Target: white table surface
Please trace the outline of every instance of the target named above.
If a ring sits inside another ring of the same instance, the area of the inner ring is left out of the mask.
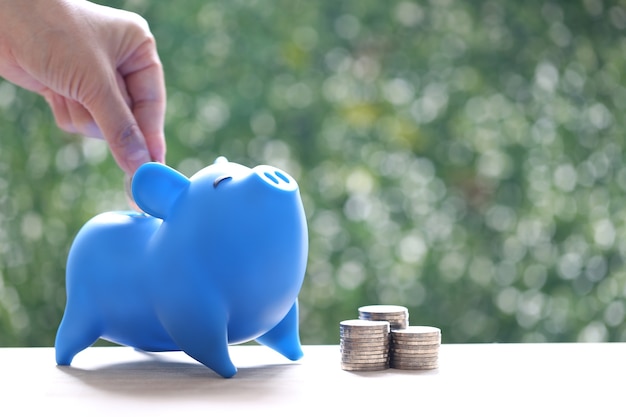
[[[239,372],[233,378],[224,379],[181,352],[147,354],[124,347],[91,347],[79,353],[70,367],[56,367],[53,348],[0,348],[0,415],[76,415],[191,416],[285,415],[370,416],[484,415],[495,416],[592,416],[607,415],[626,416],[626,343],[573,344],[445,344],[440,347],[438,369],[430,371],[405,371],[394,369],[369,372],[349,372],[341,370],[339,346],[304,346],[304,358],[292,363],[265,346],[231,346],[229,352]]]

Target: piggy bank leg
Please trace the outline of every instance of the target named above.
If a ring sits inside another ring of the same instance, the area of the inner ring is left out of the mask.
[[[229,378],[233,376],[237,373],[237,369],[232,362],[228,350],[228,343],[226,331],[226,327],[219,329],[215,329],[215,325],[210,318],[203,325],[195,326],[190,326],[188,321],[173,327],[169,332],[173,339],[182,350],[191,357],[203,364],[225,378]]]
[[[227,320],[226,314],[208,306],[212,305],[204,300],[200,302],[189,302],[186,306],[178,305],[164,311],[159,315],[164,326],[178,347],[188,355],[225,378],[230,378],[236,374],[237,370],[230,358],[228,349]]]
[[[69,366],[76,354],[90,346],[98,340],[100,333],[97,327],[92,320],[87,319],[87,316],[84,311],[79,314],[71,314],[71,311],[66,310],[63,318],[57,332],[55,343],[55,352],[57,364],[63,366]]]
[[[257,342],[271,348],[291,360],[299,360],[303,355],[299,337],[298,326],[298,302],[296,300],[289,312],[276,326],[266,333],[256,339]]]

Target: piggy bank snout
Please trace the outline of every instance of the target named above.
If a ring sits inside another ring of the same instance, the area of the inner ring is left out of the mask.
[[[260,165],[252,169],[255,180],[261,180],[264,185],[272,188],[273,189],[289,192],[297,190],[298,188],[297,181],[284,171],[278,168],[266,165]]]

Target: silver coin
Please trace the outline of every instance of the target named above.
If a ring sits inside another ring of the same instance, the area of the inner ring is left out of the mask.
[[[395,340],[391,340],[391,345],[394,346],[412,348],[410,347],[432,346],[432,347],[441,345],[440,341],[436,340],[416,341],[405,341],[394,339]]]
[[[339,325],[339,332],[343,334],[354,333],[360,334],[373,333],[382,333],[386,334],[389,333],[389,322],[385,321],[380,321],[366,320],[356,319],[357,323],[359,322],[364,324],[345,323]]]
[[[423,359],[406,359],[390,358],[390,364],[394,364],[394,366],[429,366],[433,364],[438,363],[438,359],[436,356],[435,358]]]
[[[340,341],[340,348],[354,349],[363,350],[369,350],[382,349],[386,350],[390,348],[391,345],[387,342],[381,342],[373,343],[367,342],[349,341],[344,340]]]
[[[404,323],[409,322],[407,318],[403,316],[402,317],[388,316],[370,316],[360,315],[359,318],[360,320],[369,321],[386,321],[392,323]]]
[[[340,343],[340,350],[366,351],[370,352],[375,351],[387,351],[390,349],[390,345],[386,344],[358,344],[344,343]]]
[[[368,328],[360,329],[351,329],[343,328],[339,331],[340,336],[347,337],[390,337],[389,330],[385,329],[379,329],[381,328],[375,329]]]
[[[360,320],[373,321],[377,321],[400,322],[404,322],[408,321],[408,317],[406,316],[384,315],[368,315],[360,314],[359,317]]]
[[[392,342],[389,337],[374,336],[374,337],[340,337],[340,343],[343,342],[343,343],[359,345],[390,345]]]
[[[124,192],[125,190],[126,199],[128,204],[131,209],[140,213],[143,213],[143,211],[136,203],[133,197],[132,192],[132,177],[127,174],[126,174],[124,178]]]
[[[390,350],[390,355],[394,357],[394,358],[410,360],[430,360],[435,359],[439,356],[439,352],[433,352],[417,353],[419,354],[413,353],[399,352]]]
[[[404,342],[423,342],[440,343],[441,337],[439,336],[429,336],[425,337],[421,336],[412,336],[410,337],[406,336],[402,336],[394,335],[390,338],[394,341],[397,341],[401,343]]]
[[[379,337],[373,338],[364,337],[362,338],[340,338],[340,344],[355,345],[359,345],[365,347],[369,345],[374,346],[391,346],[391,341],[387,338],[383,338]]]
[[[375,350],[369,351],[371,350],[360,350],[351,349],[347,350],[340,350],[339,354],[343,355],[366,356],[374,357],[377,356],[381,357],[384,356],[389,356],[390,353],[389,350],[382,350],[384,349]]]
[[[437,363],[429,365],[420,365],[416,366],[408,365],[398,365],[390,363],[389,366],[390,368],[402,370],[433,370],[438,368],[439,364]]]
[[[382,312],[378,313],[374,312],[359,311],[358,315],[360,316],[358,317],[383,317],[387,318],[387,317],[400,319],[398,318],[405,318],[408,316],[408,312],[398,312],[400,313],[392,312]]]
[[[389,359],[386,358],[382,359],[374,359],[352,358],[342,358],[341,361],[343,363],[348,363],[353,365],[357,364],[374,365],[381,365],[389,362]]]
[[[394,347],[392,346],[389,351],[395,353],[393,354],[410,355],[415,355],[434,354],[439,352],[439,348],[434,348],[430,347],[425,349],[406,349]]]
[[[421,361],[417,360],[406,360],[402,359],[390,358],[389,361],[390,364],[394,364],[394,366],[428,366],[439,363],[437,358],[430,360],[425,360]]]
[[[340,337],[351,338],[364,338],[369,337],[388,338],[389,336],[388,331],[382,331],[378,329],[376,330],[371,329],[363,330],[352,330],[340,329]]]
[[[346,327],[350,328],[355,327],[380,327],[387,328],[389,324],[382,321],[369,321],[358,319],[351,319],[345,320],[340,322],[340,327]]]
[[[341,359],[341,363],[356,364],[369,365],[389,363],[389,358],[377,358],[373,359],[369,358],[351,358],[343,357],[339,359]]]
[[[340,341],[369,344],[391,344],[391,339],[389,335],[377,334],[372,334],[370,335],[340,335]]]
[[[408,310],[406,307],[397,305],[365,305],[367,306],[362,306],[358,308],[359,313],[372,314],[408,314]]]
[[[386,363],[384,364],[367,365],[361,364],[351,364],[341,363],[341,369],[348,371],[374,371],[385,370],[389,368],[389,364]]]
[[[370,347],[362,348],[364,347],[346,346],[340,346],[340,353],[345,352],[361,353],[376,354],[380,354],[387,353],[390,351],[389,347]]]
[[[344,351],[340,353],[341,358],[353,358],[374,359],[378,359],[389,358],[391,354],[389,352],[385,352],[369,353],[350,351]]]
[[[424,342],[428,343],[435,344],[441,343],[441,338],[439,337],[399,337],[394,335],[390,338],[392,342],[405,343],[415,343],[420,342],[424,343]]]
[[[356,319],[359,321],[365,323],[376,323],[372,325],[363,325],[359,326],[355,325],[348,325],[340,326],[340,331],[366,332],[378,331],[379,332],[390,332],[390,326],[388,321],[378,320],[368,320]]]
[[[430,326],[409,326],[406,328],[393,331],[394,334],[399,337],[419,337],[440,336],[442,331],[438,328]]]
[[[341,362],[353,363],[366,362],[377,362],[381,363],[389,361],[389,355],[369,356],[365,356],[351,355],[341,354],[340,356]]]
[[[345,341],[341,341],[339,345],[341,349],[365,350],[387,350],[392,346],[388,343],[364,343]]]
[[[421,365],[434,363],[439,361],[439,358],[435,357],[427,358],[400,358],[392,355],[388,358],[390,363],[410,365]]]
[[[356,358],[373,359],[377,359],[387,358],[390,356],[389,352],[381,352],[373,353],[369,352],[349,351],[341,351],[340,353],[342,358]]]
[[[427,341],[406,341],[390,340],[390,346],[405,349],[414,349],[418,350],[419,349],[438,348],[442,345],[440,342],[435,340]]]
[[[368,334],[375,333],[384,334],[388,334],[390,330],[389,322],[384,321],[385,325],[384,327],[376,327],[372,326],[368,327],[340,327],[340,333],[343,334],[353,333],[356,334]],[[375,323],[380,323],[380,321],[376,321]],[[365,320],[361,321],[369,322]]]
[[[400,352],[394,351],[390,351],[388,356],[395,359],[406,360],[419,360],[431,358],[438,358],[438,352],[434,352],[412,353]]]
[[[355,361],[359,360],[366,361],[385,361],[389,359],[389,354],[384,354],[386,353],[374,355],[361,355],[357,353],[353,354],[341,353],[340,357],[344,361]]]
[[[418,338],[406,338],[390,337],[390,343],[396,345],[404,345],[408,346],[413,345],[422,345],[441,346],[441,338],[428,338],[424,339]]]
[[[348,336],[340,336],[340,342],[359,344],[372,344],[376,345],[376,344],[380,345],[385,344],[389,345],[391,342],[390,338],[387,336],[376,335],[372,336],[357,336],[352,335]]]

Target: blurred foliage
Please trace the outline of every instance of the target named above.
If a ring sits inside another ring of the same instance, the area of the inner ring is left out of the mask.
[[[289,171],[299,182],[310,226],[309,265],[300,298],[302,342],[307,344],[338,343],[338,321],[357,317],[357,307],[368,304],[400,304],[409,307],[411,324],[432,324],[442,328],[444,342],[626,341],[626,166],[623,159],[626,153],[626,2],[598,0],[550,1],[348,1],[254,0],[162,2],[144,0],[106,1],[108,5],[138,12],[148,20],[157,40],[166,75],[168,98],[166,129],[169,164],[189,176],[221,155],[247,165],[272,164]],[[65,304],[64,263],[73,236],[87,219],[101,211],[126,208],[121,174],[102,141],[66,135],[57,128],[43,100],[0,79],[0,346],[51,345]]]

